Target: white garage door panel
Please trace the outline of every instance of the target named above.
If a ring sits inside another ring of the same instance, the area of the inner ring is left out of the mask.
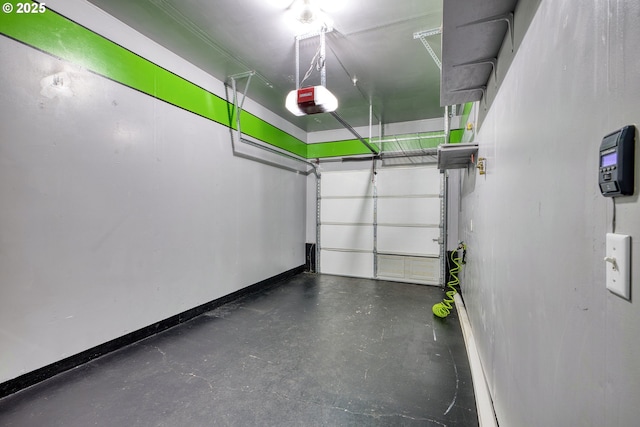
[[[427,194],[438,195],[440,192],[440,177],[439,170],[434,167],[424,167],[420,168],[396,168],[382,169],[378,171],[377,186],[377,196],[421,195]]]
[[[378,253],[435,256],[439,256],[439,249],[438,240],[440,232],[438,228],[408,227],[380,226],[379,224],[377,234],[378,239],[377,246]]]
[[[319,229],[320,262],[319,271],[323,273],[366,278],[378,277],[383,279],[424,284],[438,284],[440,279],[439,259],[440,249],[438,242],[440,235],[440,174],[438,168],[427,166],[395,167],[379,169],[374,187],[371,170],[327,171],[322,173],[321,186]]]
[[[335,251],[321,250],[322,273],[349,276],[371,278],[373,277],[373,257],[372,253],[342,252]]]
[[[373,199],[369,198],[355,199],[321,199],[321,207],[322,223],[330,223],[373,224]]]
[[[321,197],[338,197],[353,196],[357,197],[370,196],[373,194],[373,184],[371,178],[371,171],[365,170],[363,171],[326,172],[322,174],[321,183]]]
[[[426,283],[439,284],[440,268],[439,258],[428,258],[406,257],[405,266],[406,264],[406,278],[422,281]]]
[[[379,198],[377,203],[378,211],[377,219],[379,224],[405,224],[438,225],[440,220],[439,218],[440,202],[439,198]]]
[[[408,281],[426,284],[439,284],[440,266],[438,258],[414,257],[408,256],[378,255],[378,277],[390,280]]]
[[[321,228],[321,241],[322,247],[328,249],[349,249],[373,251],[373,226],[332,225],[323,225]]]

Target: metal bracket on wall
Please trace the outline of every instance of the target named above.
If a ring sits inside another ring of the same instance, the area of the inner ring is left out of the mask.
[[[241,73],[235,74],[229,77],[231,81],[233,93],[233,97],[234,111],[237,126],[236,131],[238,134],[238,140],[240,137],[240,111],[242,110],[245,99],[250,85],[251,79],[255,74],[254,70]],[[245,87],[245,91],[242,95],[242,99],[238,105],[238,101],[237,80],[246,78],[247,80]]]
[[[492,68],[494,79],[495,86],[497,87],[497,58],[492,58],[482,59],[478,60],[454,65],[451,67],[455,68],[468,66],[472,66],[486,64],[491,64]]]
[[[470,22],[458,26],[455,28],[461,28],[473,25],[505,21],[508,27],[507,29],[509,33],[511,42],[511,51],[514,52],[514,31],[513,33],[514,13],[510,12],[505,14],[486,18]]]
[[[437,35],[442,33],[442,28],[434,28],[436,29],[427,30],[414,33],[413,36],[414,39],[419,39],[423,44],[440,70],[442,69],[442,64],[440,60],[429,43],[426,37]]]
[[[481,91],[482,93],[482,98],[484,102],[485,106],[485,111],[487,107],[486,94],[487,86],[483,85],[478,87],[472,88],[461,89],[450,91],[450,93],[460,93],[476,91]]]
[[[419,39],[427,50],[428,52],[439,69],[442,70],[442,63],[429,43],[427,38],[431,36],[442,34],[442,28],[435,28],[433,29],[417,32],[413,34],[413,39]],[[444,119],[445,123],[445,143],[448,143],[450,121],[452,117],[457,115],[457,109],[456,105],[452,105],[449,111],[449,106],[445,106],[445,115]]]
[[[241,114],[245,99],[248,91],[252,76],[256,75],[255,71],[248,71],[229,76],[233,93],[233,112],[235,119],[236,128],[232,135],[236,136],[232,140],[234,144],[234,154],[237,154],[235,144],[238,143],[243,143],[302,163],[313,168],[309,170],[302,170],[264,159],[257,158],[243,153],[241,156],[290,171],[307,174],[313,171],[317,176],[317,165],[307,160],[285,152],[258,143],[242,137],[241,124]],[[238,95],[237,81],[241,79],[247,79],[244,92],[240,99]]]

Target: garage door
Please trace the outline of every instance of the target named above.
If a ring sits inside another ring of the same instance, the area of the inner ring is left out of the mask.
[[[440,192],[440,173],[436,167],[398,167],[379,169],[374,177],[372,170],[323,172],[321,178],[319,229],[320,233],[320,272],[357,277],[377,278],[438,285],[440,281],[440,222],[441,215]]]

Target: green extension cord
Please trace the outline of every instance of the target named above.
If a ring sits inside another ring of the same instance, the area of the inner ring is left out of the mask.
[[[441,302],[433,305],[432,310],[435,315],[441,318],[445,318],[450,314],[454,301],[454,297],[457,293],[456,287],[459,283],[459,279],[457,275],[461,268],[460,262],[462,259],[464,264],[464,254],[461,259],[458,255],[458,250],[451,252],[451,261],[456,265],[449,271],[452,278],[446,285],[451,289],[446,292],[446,298]],[[462,242],[457,249],[461,248],[466,252],[466,246]]]

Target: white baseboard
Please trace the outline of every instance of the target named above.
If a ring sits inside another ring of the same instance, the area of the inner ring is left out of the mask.
[[[475,341],[469,320],[463,301],[458,293],[454,297],[463,334],[469,360],[473,383],[479,423],[479,427],[498,427],[497,421],[491,397],[477,349]]]

